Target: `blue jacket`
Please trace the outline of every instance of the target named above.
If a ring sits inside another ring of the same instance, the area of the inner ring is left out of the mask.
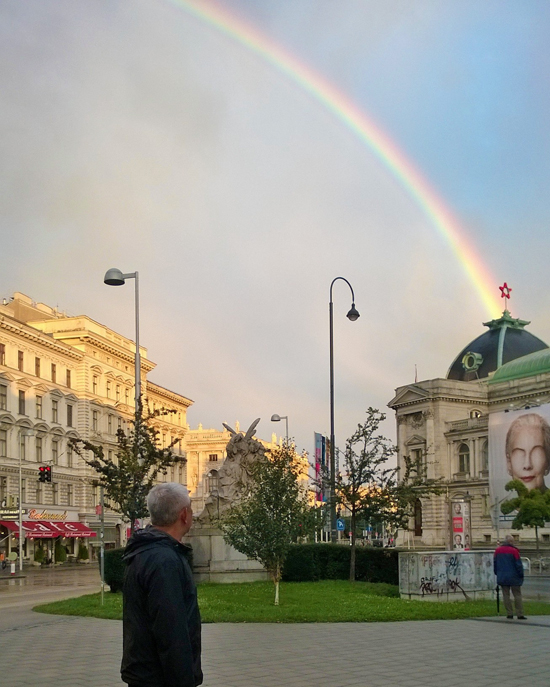
[[[497,577],[497,584],[502,586],[520,586],[523,584],[524,572],[518,549],[509,543],[496,548],[494,555],[494,572]]]

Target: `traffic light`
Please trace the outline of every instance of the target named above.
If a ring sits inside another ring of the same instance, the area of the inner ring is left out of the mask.
[[[39,482],[46,483],[51,483],[52,479],[52,473],[51,466],[39,466]]]

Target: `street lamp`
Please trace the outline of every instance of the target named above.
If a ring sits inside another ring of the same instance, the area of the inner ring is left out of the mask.
[[[360,315],[355,306],[355,301],[353,289],[348,280],[342,277],[337,277],[332,282],[330,286],[329,313],[329,330],[330,352],[330,506],[331,542],[337,542],[336,513],[335,490],[336,473],[335,468],[335,440],[334,417],[334,364],[333,341],[333,303],[332,296],[333,286],[337,280],[341,280],[347,283],[351,291],[352,301],[351,307],[347,314],[348,319],[353,322],[357,320]]]
[[[278,422],[284,419],[286,423],[286,437],[287,443],[289,438],[288,429],[288,416],[280,416],[277,414],[273,414],[271,417],[271,421],[274,422]]]
[[[112,268],[107,271],[104,277],[104,283],[111,286],[120,286],[125,284],[126,279],[135,279],[135,326],[136,330],[135,339],[135,410],[136,430],[139,429],[141,394],[141,369],[139,339],[139,279],[138,272],[128,273],[122,273],[118,268]]]
[[[30,428],[22,428],[20,431],[19,454],[19,494],[18,498],[19,502],[19,564],[19,570],[23,571],[23,544],[22,505],[22,447],[25,447],[25,438],[34,435],[34,429]]]

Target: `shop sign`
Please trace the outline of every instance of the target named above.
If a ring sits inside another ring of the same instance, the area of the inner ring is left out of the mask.
[[[59,521],[65,521],[68,516],[68,512],[64,511],[63,513],[55,513],[49,512],[45,510],[39,511],[35,509],[31,509],[29,513],[29,519],[34,520]]]
[[[0,520],[19,520],[19,510],[12,508],[0,508]],[[21,514],[26,516],[28,512],[25,508],[21,512]]]

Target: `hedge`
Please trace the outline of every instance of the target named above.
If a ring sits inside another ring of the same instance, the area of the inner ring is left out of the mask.
[[[104,564],[105,582],[110,586],[110,591],[114,593],[122,591],[124,573],[126,566],[122,558],[126,548],[110,549],[105,551],[105,560]],[[191,569],[193,566],[193,554],[191,549],[186,557]]]
[[[292,545],[286,559],[283,571],[283,581],[314,581],[324,579],[349,579],[351,546],[321,543],[319,544],[300,544]],[[356,547],[356,580],[372,582],[379,582],[398,585],[398,550],[392,549],[362,547]]]

